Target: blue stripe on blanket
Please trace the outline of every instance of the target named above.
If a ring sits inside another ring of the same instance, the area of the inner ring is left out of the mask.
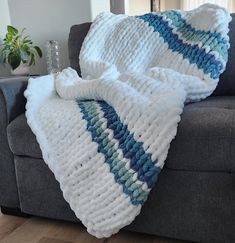
[[[157,174],[159,174],[161,169],[154,164],[158,161],[153,162],[151,158],[151,154],[145,152],[142,142],[138,142],[134,140],[133,134],[130,133],[126,125],[123,124],[114,109],[105,102],[100,102],[99,104],[102,109],[104,116],[107,120],[107,127],[112,130],[114,134],[114,138],[119,141],[119,146],[123,153],[124,157],[131,161],[131,168],[138,173],[138,179],[147,183],[148,187],[151,188],[156,184]]]
[[[173,32],[173,28],[169,26],[168,22],[161,16],[151,13],[141,16],[137,16],[137,18],[141,19],[147,23],[154,28],[154,31],[159,33],[159,34],[164,40],[172,51],[182,54],[184,58],[188,59],[191,64],[196,64],[198,68],[203,70],[205,74],[209,74],[212,79],[218,79],[220,74],[224,69],[224,66],[222,62],[216,59],[214,55],[206,52],[205,48],[201,48],[197,45],[192,45],[187,43],[183,43],[183,40],[179,39],[178,35]]]
[[[142,187],[145,182],[152,188],[156,181],[160,172],[160,168],[156,167],[152,168],[148,160],[149,159],[149,155],[146,156],[141,143],[135,142],[132,147],[130,142],[129,146],[127,141],[128,137],[124,135],[125,138],[120,148],[124,146],[124,144],[128,146],[125,150],[121,149],[125,158],[129,158],[132,154],[133,159],[132,164],[135,160],[135,166],[131,166],[131,170],[130,171],[126,165],[126,161],[121,160],[118,155],[116,147],[114,141],[108,137],[109,133],[103,129],[104,122],[102,121],[105,117],[107,120],[107,124],[109,124],[106,129],[110,129],[113,131],[115,139],[120,142],[116,135],[118,130],[115,127],[121,128],[125,127],[120,121],[115,111],[108,104],[104,102],[86,101],[77,101],[78,105],[83,113],[83,117],[87,122],[87,129],[91,134],[92,140],[98,144],[98,148],[99,152],[103,154],[105,158],[105,162],[109,164],[110,170],[114,175],[115,181],[120,184],[123,188],[123,192],[129,196],[131,201],[133,205],[137,205],[142,204],[146,201],[149,192],[143,189]],[[106,111],[105,115],[100,119],[100,114],[97,109],[97,106],[100,106],[102,110]],[[133,176],[136,172],[138,175],[136,179],[133,179]],[[137,172],[132,170],[139,168]],[[132,152],[138,147],[139,150]],[[111,125],[112,123],[115,124],[113,128]],[[127,130],[125,130],[125,134],[128,134]],[[138,144],[136,148],[134,144]],[[140,182],[140,178],[142,179],[142,183]],[[133,136],[129,136],[130,139]]]
[[[228,41],[220,34],[222,33],[206,31],[193,28],[191,24],[187,23],[186,19],[182,16],[180,12],[175,10],[169,10],[167,11],[162,12],[162,15],[165,16],[172,21],[169,26],[173,26],[181,35],[186,41],[201,42],[203,46],[208,46],[215,51],[217,51],[221,56],[224,60],[226,63],[228,59]]]

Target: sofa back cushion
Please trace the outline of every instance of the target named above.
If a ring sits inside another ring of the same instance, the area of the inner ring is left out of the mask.
[[[230,41],[229,58],[225,72],[221,75],[219,84],[213,94],[214,95],[235,95],[235,14],[232,14],[232,20],[230,24],[230,33],[229,31]],[[72,26],[70,30],[68,45],[69,49],[70,66],[76,70],[80,76],[81,73],[79,65],[79,56],[82,44],[86,35],[88,32],[90,28],[91,23],[83,23],[85,24],[76,25]]]
[[[90,28],[91,23],[82,23],[84,24],[74,25],[72,26],[70,30],[68,44],[69,57],[70,61],[70,66],[77,71],[80,76],[81,74],[79,63],[79,56],[82,44]]]
[[[216,89],[213,94],[214,95],[235,95],[235,13],[230,15],[233,17],[229,27],[230,29],[229,35],[230,39],[230,45],[228,62],[226,68],[225,72],[220,76],[220,81]]]

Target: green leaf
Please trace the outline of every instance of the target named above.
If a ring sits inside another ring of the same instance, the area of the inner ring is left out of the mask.
[[[19,66],[21,62],[21,58],[20,55],[19,55],[12,53],[10,54],[9,54],[8,58],[8,62],[9,64],[12,68],[14,70]]]
[[[32,54],[31,53],[30,58],[29,66],[31,66],[35,63],[34,59],[34,55]]]
[[[7,27],[7,31],[12,34],[17,34],[18,32],[18,31],[15,27],[8,25]]]
[[[37,46],[34,47],[38,54],[40,58],[42,57],[42,53],[41,49]]]
[[[25,43],[22,47],[23,50],[29,55],[30,55],[30,47]]]
[[[6,34],[6,38],[5,41],[9,41],[10,40],[13,38],[13,34],[9,32]]]
[[[32,44],[31,40],[28,40],[26,39],[22,41],[24,42],[22,43],[27,44]]]

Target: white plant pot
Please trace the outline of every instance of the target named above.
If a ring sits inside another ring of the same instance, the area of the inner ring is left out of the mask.
[[[12,68],[11,71],[12,75],[17,75],[22,76],[29,75],[30,73],[30,67],[26,64],[20,64],[17,68],[13,70]]]

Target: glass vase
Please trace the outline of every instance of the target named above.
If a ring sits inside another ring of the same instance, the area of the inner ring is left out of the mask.
[[[60,56],[60,50],[58,41],[54,40],[49,40],[47,41],[46,42],[46,52],[47,66],[47,70],[49,74],[56,74],[60,72],[61,71]]]

